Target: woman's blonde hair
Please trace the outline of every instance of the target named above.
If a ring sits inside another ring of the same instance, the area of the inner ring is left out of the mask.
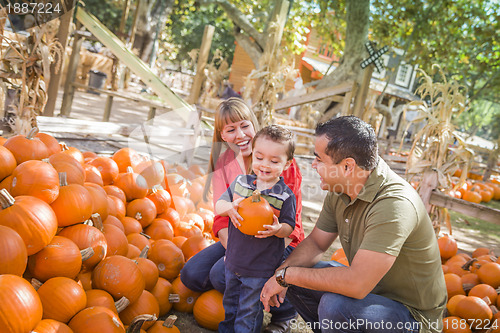
[[[246,120],[251,122],[256,132],[260,129],[258,122],[253,112],[250,108],[241,98],[232,97],[218,104],[214,118],[214,128],[213,139],[208,167],[207,177],[203,194],[203,198],[206,202],[208,199],[208,194],[211,188],[211,181],[213,173],[222,149],[222,145],[228,146],[222,138],[222,129],[228,124]]]

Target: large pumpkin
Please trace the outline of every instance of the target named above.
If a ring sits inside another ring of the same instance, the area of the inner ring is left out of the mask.
[[[261,198],[260,191],[255,190],[252,195],[240,202],[238,209],[238,213],[244,219],[240,221],[241,225],[238,229],[243,233],[250,235],[257,235],[259,231],[265,231],[264,225],[273,225],[273,211],[267,200]]]
[[[65,324],[61,322],[51,319],[43,319],[38,323],[33,331],[33,332],[40,333],[73,333],[73,331]]]
[[[108,217],[109,211],[108,196],[104,189],[100,186],[94,183],[85,183],[84,186],[90,194],[92,201],[92,213],[98,213],[103,221]]]
[[[183,312],[192,313],[196,301],[201,294],[190,289],[184,285],[178,276],[172,283],[172,293],[170,297],[177,296],[179,301],[173,302],[173,308],[178,311]]]
[[[3,274],[0,278],[0,333],[28,333],[33,329],[42,318],[42,304],[36,290],[25,280],[17,275]]]
[[[10,274],[22,276],[26,268],[27,262],[27,252],[25,244],[23,240],[16,231],[6,226],[0,225],[0,274]]]
[[[49,243],[55,235],[57,230],[57,221],[55,213],[47,203],[35,197],[29,196],[19,196],[14,199],[4,188],[0,192],[0,203],[2,207],[0,211],[0,224],[9,227],[17,232],[21,237],[25,243],[28,255],[31,255],[39,251]]]
[[[63,277],[55,277],[46,281],[37,291],[43,306],[43,319],[53,319],[61,322],[66,323],[77,313],[85,308],[87,301],[84,289],[75,281],[69,278]]]
[[[213,289],[203,293],[196,301],[194,305],[193,312],[194,317],[198,324],[203,327],[212,330],[217,331],[219,323],[223,321],[225,316],[225,312],[223,306],[223,295],[218,290]]]
[[[83,185],[85,180],[85,172],[82,164],[78,161],[72,156],[61,152],[59,152],[54,154],[49,157],[49,163],[56,169],[58,173],[65,172],[67,176],[67,182],[70,184],[76,184]]]
[[[94,269],[92,275],[92,283],[93,287],[107,291],[117,300],[124,296],[132,303],[138,300],[142,293],[145,287],[145,282],[141,271],[133,261],[123,256],[116,255],[105,258]]]

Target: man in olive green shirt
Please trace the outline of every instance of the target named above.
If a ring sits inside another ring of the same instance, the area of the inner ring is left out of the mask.
[[[446,290],[437,241],[428,214],[417,192],[404,180],[393,172],[378,155],[377,141],[373,129],[359,118],[348,116],[336,118],[319,125],[316,130],[315,151],[316,157],[312,165],[321,177],[321,188],[328,191],[317,224],[311,233],[291,254],[276,271],[276,278],[271,278],[262,289],[261,300],[266,308],[281,303],[288,288],[287,296],[310,328],[318,332],[440,332],[442,328],[442,316],[447,300]],[[334,262],[320,262],[320,258],[333,242],[338,236],[351,266],[346,267]]]

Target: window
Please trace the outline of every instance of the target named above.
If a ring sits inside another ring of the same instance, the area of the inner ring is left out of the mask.
[[[398,69],[397,75],[395,81],[396,84],[404,87],[408,87],[413,73],[412,66],[407,64],[401,63],[401,64]]]

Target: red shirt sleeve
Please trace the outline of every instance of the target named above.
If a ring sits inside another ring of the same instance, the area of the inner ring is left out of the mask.
[[[289,237],[294,240],[290,245],[294,247],[304,239],[305,237],[301,219],[302,207],[302,201],[301,188],[302,176],[299,168],[295,159],[293,159],[292,163],[289,168],[282,173],[284,181],[294,194],[296,198],[296,222],[295,227],[292,233]]]
[[[227,160],[228,152],[227,150],[223,155],[222,154],[217,162],[215,170],[213,174],[212,181],[213,200],[214,206],[220,197],[227,189],[230,185],[227,173],[228,169],[230,166]],[[213,227],[212,229],[215,236],[218,236],[218,232],[220,229],[227,228],[229,224],[229,217],[216,215],[215,214]]]

